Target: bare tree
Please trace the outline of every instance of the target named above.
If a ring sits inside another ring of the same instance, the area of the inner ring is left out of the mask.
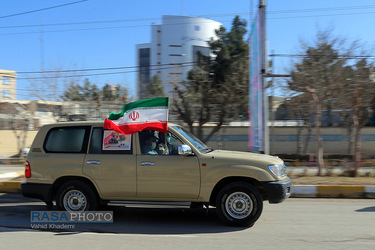
[[[343,40],[336,38],[332,38],[330,33],[326,31],[325,32],[319,31],[317,35],[315,43],[312,45],[303,45],[305,51],[301,60],[293,66],[294,68],[291,73],[291,80],[287,82],[291,90],[309,94],[312,101],[312,108],[315,114],[315,118],[314,120],[316,131],[316,139],[317,147],[316,151],[318,167],[318,175],[321,175],[321,172],[324,167],[323,154],[323,142],[320,132],[323,104],[325,108],[329,107],[327,102],[328,98],[336,97],[337,95],[336,91],[344,76],[344,66],[347,61],[342,55],[340,49],[343,45]]]
[[[29,118],[23,118],[25,119],[21,119],[17,120],[13,119],[10,121],[11,128],[15,137],[16,137],[17,143],[18,154],[21,158],[22,149],[25,148],[28,131],[30,120]]]
[[[340,103],[343,108],[350,111],[351,116],[350,119],[350,128],[353,128],[354,140],[353,155],[354,165],[350,172],[351,177],[357,176],[358,169],[361,167],[361,161],[362,157],[361,152],[361,131],[368,123],[370,118],[373,113],[373,109],[372,108],[375,102],[375,88],[374,83],[370,80],[371,74],[371,69],[374,65],[369,64],[366,59],[359,59],[353,67],[347,68],[347,77],[343,83],[341,99]]]

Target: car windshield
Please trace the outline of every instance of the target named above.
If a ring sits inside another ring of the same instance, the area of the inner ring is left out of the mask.
[[[179,126],[173,126],[173,128],[186,138],[190,143],[202,153],[206,153],[210,152],[214,150],[213,148],[206,145],[195,136],[191,133],[183,128]]]

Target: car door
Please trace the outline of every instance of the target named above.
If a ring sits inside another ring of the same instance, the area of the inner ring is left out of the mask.
[[[175,199],[179,200],[194,199],[198,198],[200,187],[200,170],[198,157],[194,155],[189,156],[177,155],[168,155],[158,154],[148,155],[142,154],[141,149],[142,137],[140,133],[137,137],[138,141],[137,154],[137,197],[147,197],[147,198],[160,200],[165,199]],[[174,141],[175,146],[183,143]]]
[[[103,199],[118,199],[136,196],[136,156],[133,152],[133,135],[122,135],[110,130],[105,130],[101,127],[94,127],[92,131],[88,154],[86,155],[84,163],[83,172],[93,180],[98,189]]]

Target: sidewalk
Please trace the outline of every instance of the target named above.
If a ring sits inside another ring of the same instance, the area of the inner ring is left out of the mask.
[[[24,176],[24,171],[14,171],[16,172],[1,173],[0,176],[0,193],[20,193],[20,181],[17,181],[15,180],[23,176]]]
[[[375,185],[294,185],[291,189],[291,197],[294,198],[366,198],[375,199]],[[21,181],[18,180],[23,177],[25,171],[15,171],[17,172],[12,172],[0,174],[0,193],[20,193],[20,187]]]

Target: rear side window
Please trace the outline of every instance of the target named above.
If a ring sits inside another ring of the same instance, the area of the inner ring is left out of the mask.
[[[101,127],[97,127],[93,129],[90,142],[89,149],[89,154],[133,154],[132,140],[132,136],[128,137],[129,141],[126,142],[127,147],[122,147],[121,144],[125,144],[123,136],[120,134],[111,132],[110,130],[105,130]],[[108,136],[109,135],[114,136],[112,135],[116,135],[116,137],[111,138],[108,143],[114,145],[119,146],[119,148],[115,149],[115,147],[110,147],[106,148],[104,145],[106,144],[106,140],[104,135]]]
[[[87,148],[87,144],[89,132],[90,127],[62,127],[58,128],[54,128],[49,131],[46,138],[44,145],[44,151],[51,153],[86,153]]]

